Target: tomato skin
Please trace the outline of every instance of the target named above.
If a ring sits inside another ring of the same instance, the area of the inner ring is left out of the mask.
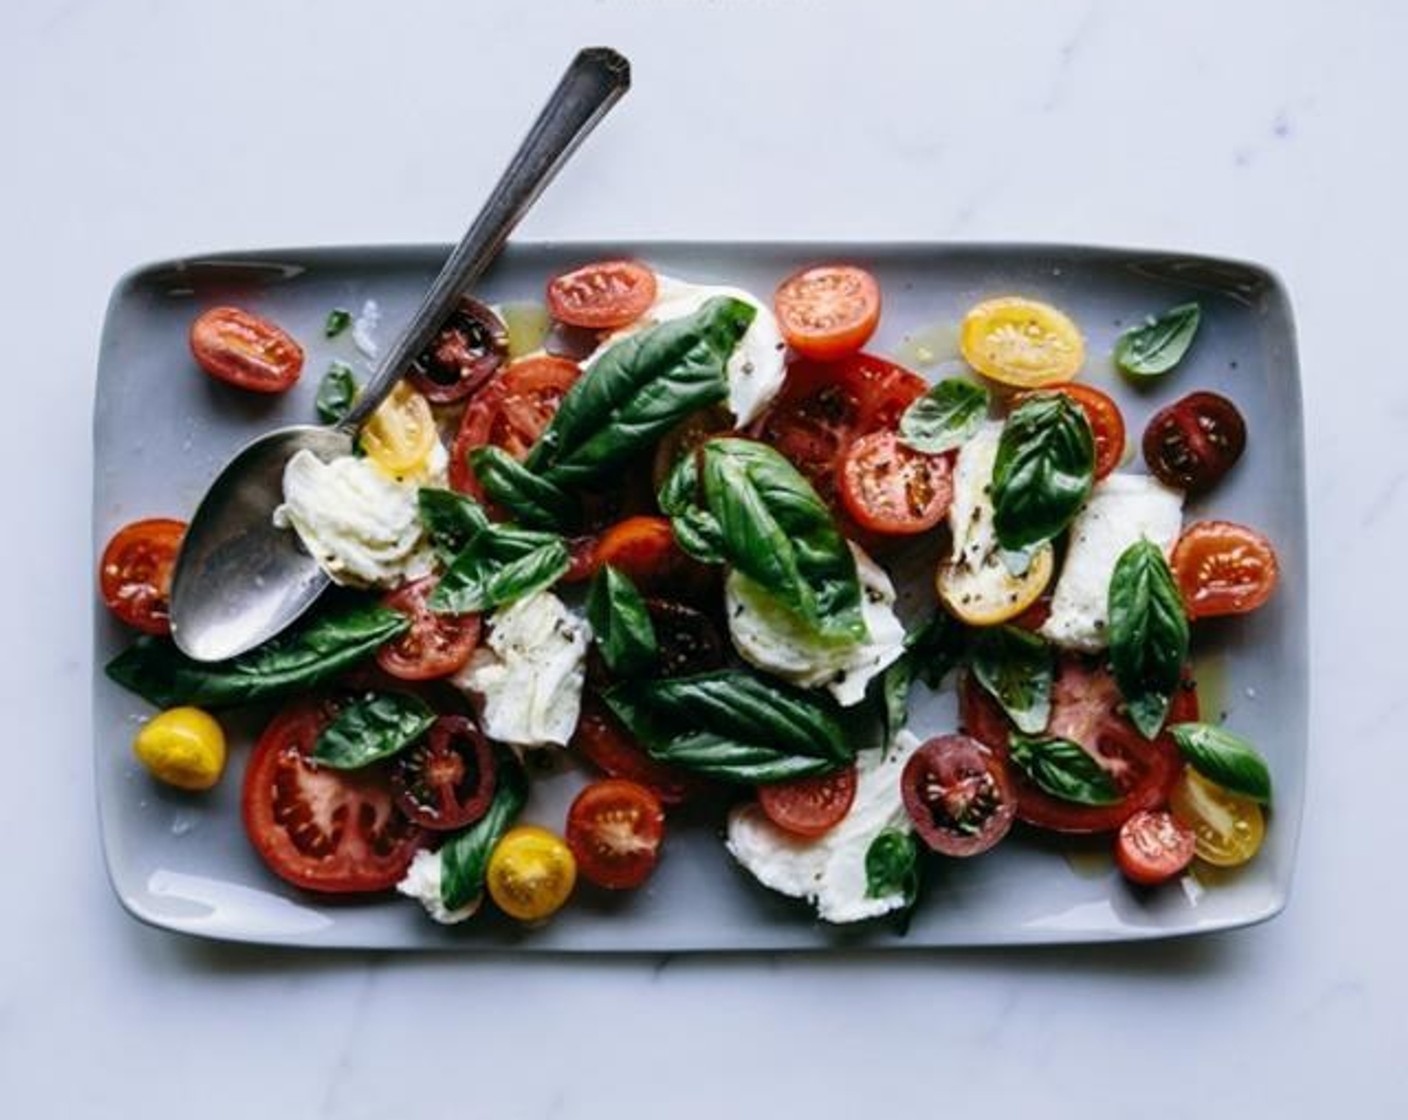
[[[849,265],[819,265],[803,269],[784,280],[775,291],[774,306],[781,331],[788,344],[800,355],[821,361],[833,361],[852,355],[861,349],[874,333],[881,314],[880,288],[874,276],[864,269]]]
[[[854,802],[857,788],[857,774],[853,766],[830,774],[761,786],[758,790],[758,801],[765,815],[783,831],[805,838],[814,838],[824,835],[844,819]]]
[[[1202,521],[1186,527],[1173,551],[1171,565],[1190,619],[1245,613],[1260,607],[1270,598],[1279,581],[1279,565],[1274,548],[1263,535],[1245,526],[1227,521]]]
[[[580,718],[570,744],[571,750],[586,759],[610,777],[626,779],[649,788],[664,805],[677,805],[711,788],[697,776],[654,760],[598,698],[590,694],[584,697]]]
[[[1167,485],[1196,494],[1210,490],[1240,458],[1245,448],[1247,436],[1245,422],[1235,405],[1223,396],[1200,390],[1188,395],[1156,413],[1146,427],[1142,442],[1143,455],[1151,472]]]
[[[492,749],[477,725],[469,718],[451,715],[438,717],[421,742],[412,745],[396,757],[392,765],[391,784],[397,805],[408,818],[422,827],[441,831],[458,829],[478,821],[487,811],[495,793],[496,767]]]
[[[559,837],[543,828],[529,825],[519,825],[511,829],[501,838],[491,854],[487,868],[486,887],[495,904],[508,915],[521,921],[534,922],[545,920],[561,908],[572,894],[577,878],[576,861],[566,843]]]
[[[610,778],[589,784],[575,798],[569,810],[565,834],[566,842],[576,860],[579,874],[591,883],[609,890],[635,889],[650,877],[658,862],[664,827],[664,812],[659,798],[649,789],[633,781]]]
[[[1144,886],[1153,886],[1177,876],[1190,864],[1195,852],[1194,832],[1165,810],[1141,810],[1128,818],[1120,828],[1115,845],[1115,860],[1122,873],[1133,883]]]
[[[508,358],[509,337],[506,325],[489,307],[469,297],[461,297],[430,344],[415,360],[408,376],[410,381],[428,401],[434,404],[452,403],[468,397],[498,371]]]
[[[1084,339],[1073,321],[1057,308],[1042,302],[1021,297],[1009,296],[986,300],[970,310],[963,320],[960,331],[960,349],[966,362],[984,376],[998,383],[1026,389],[1040,388],[1070,381],[1079,372],[1084,360]]]
[[[431,405],[408,381],[400,381],[364,425],[359,435],[359,443],[368,458],[390,476],[399,477],[417,470],[425,465],[438,443],[438,433]]]
[[[852,443],[841,461],[839,491],[845,510],[858,524],[871,531],[893,535],[913,535],[934,528],[946,515],[953,496],[952,456],[927,454],[905,446],[894,431],[876,431]]]
[[[1102,479],[1115,470],[1123,459],[1126,443],[1126,429],[1122,413],[1115,401],[1107,394],[1091,386],[1077,383],[1069,383],[1052,387],[1049,391],[1061,393],[1069,397],[1080,407],[1091,427],[1096,453],[1094,476],[1096,480]],[[1017,402],[1023,399],[1029,394],[1018,394]]]
[[[654,272],[641,262],[626,260],[611,260],[589,264],[551,278],[547,288],[547,303],[552,316],[559,321],[572,326],[595,329],[617,329],[632,323],[647,311],[656,298],[657,282]]]
[[[174,519],[152,518],[133,522],[119,529],[106,545],[99,564],[100,592],[106,606],[120,621],[145,633],[163,637],[170,634],[169,608],[172,574],[187,524]]]
[[[233,307],[215,307],[195,318],[189,332],[189,345],[197,364],[210,376],[239,388],[262,393],[282,393],[298,380],[304,364],[304,351],[290,335],[268,320]]]
[[[383,645],[377,652],[377,663],[387,673],[401,680],[416,681],[435,679],[454,674],[465,666],[478,643],[481,630],[481,620],[478,614],[449,615],[432,612],[426,603],[440,580],[435,576],[428,576],[404,586],[386,596],[382,605],[406,615],[411,621],[411,629]]]
[[[277,714],[258,739],[245,769],[242,797],[242,817],[247,837],[270,870],[284,880],[306,890],[334,894],[365,893],[388,889],[402,879],[425,835],[394,804],[386,767],[377,764],[355,771],[341,771],[319,766],[309,758],[318,737],[336,713],[336,703],[325,698],[301,698]]]
[[[1003,759],[983,745],[964,735],[943,735],[927,741],[911,755],[899,780],[905,808],[919,836],[931,850],[962,859],[988,850],[1006,836],[1016,815],[1016,796]]]
[[[1249,861],[1260,848],[1265,836],[1265,819],[1259,804],[1255,801],[1222,788],[1188,766],[1172,790],[1169,800],[1171,814],[1194,833],[1196,858],[1219,867],[1234,867]]]
[[[670,521],[662,516],[632,516],[617,523],[598,536],[590,561],[591,575],[607,564],[629,578],[643,595],[697,600],[706,595],[716,582],[716,573],[683,552],[676,541]]]

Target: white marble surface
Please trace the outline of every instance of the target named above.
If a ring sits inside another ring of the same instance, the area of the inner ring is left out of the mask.
[[[1408,783],[1402,646],[1408,403],[1402,353],[1407,172],[1401,112],[1408,94],[1408,6],[1388,3],[1056,2],[842,4],[816,0],[610,0],[527,4],[58,2],[7,1],[0,9],[0,140],[7,155],[0,197],[0,311],[11,389],[0,453],[13,496],[7,500],[7,787],[0,809],[6,900],[0,930],[0,1111],[9,1116],[592,1116],[855,1115],[892,1102],[910,1114],[1082,1116],[1408,1114],[1398,801]],[[1310,792],[1293,905],[1269,927],[1185,944],[1065,951],[740,959],[488,960],[292,954],[213,947],[143,929],[119,911],[104,880],[93,817],[89,751],[89,404],[103,302],[117,275],[138,261],[215,247],[444,240],[455,236],[553,74],[578,44],[616,44],[635,60],[636,89],[539,206],[523,235],[1041,239],[1185,247],[1264,260],[1287,280],[1299,313],[1310,448],[1314,687]]]

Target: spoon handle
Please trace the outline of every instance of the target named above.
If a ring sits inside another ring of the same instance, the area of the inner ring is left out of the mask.
[[[610,48],[586,48],[575,57],[476,218],[449,257],[409,323],[385,353],[368,385],[338,427],[354,436],[403,375],[412,360],[425,349],[463,291],[485,271],[519,221],[575,149],[630,86],[629,62]]]

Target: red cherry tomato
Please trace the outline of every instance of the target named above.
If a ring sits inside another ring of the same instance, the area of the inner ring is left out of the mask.
[[[190,349],[198,365],[212,377],[243,389],[264,393],[281,393],[298,381],[304,362],[304,352],[297,342],[278,326],[263,318],[232,307],[217,307],[204,312],[192,324],[189,334]]]
[[[946,515],[953,496],[951,456],[927,454],[905,446],[894,431],[877,431],[852,443],[841,463],[840,496],[847,513],[860,525],[874,532],[897,535],[921,533],[936,526]]]
[[[180,545],[186,529],[185,522],[168,519],[145,519],[126,525],[113,536],[104,549],[99,568],[100,591],[105,604],[119,620],[146,633],[162,636],[170,633],[169,605],[172,575]]]
[[[508,359],[508,331],[502,320],[487,305],[468,297],[462,297],[432,341],[413,363],[409,375],[410,382],[429,401],[436,404],[452,403],[468,397],[494,375]]]
[[[824,835],[844,819],[854,802],[857,786],[857,775],[853,766],[831,774],[760,786],[758,790],[758,801],[763,811],[772,822],[785,831],[803,837],[812,838]]]
[[[1237,462],[1244,450],[1247,436],[1244,419],[1232,402],[1214,393],[1201,391],[1190,394],[1156,413],[1147,426],[1143,438],[1143,454],[1150,471],[1167,485],[1196,493],[1207,491]]]
[[[1256,609],[1268,600],[1278,583],[1279,567],[1274,547],[1263,535],[1243,525],[1222,521],[1206,521],[1193,524],[1185,530],[1174,548],[1171,565],[1190,619],[1243,613]]]
[[[495,791],[496,769],[491,747],[477,725],[465,716],[439,716],[423,739],[397,756],[392,766],[391,783],[397,806],[414,822],[428,829],[449,830],[461,828],[479,820],[488,809]]]
[[[589,264],[552,278],[547,287],[547,300],[550,313],[559,321],[573,326],[596,329],[614,329],[626,326],[640,317],[656,299],[657,283],[654,272],[643,263],[627,260],[614,260]]]
[[[598,536],[591,559],[593,573],[608,564],[630,579],[644,595],[698,599],[714,585],[714,574],[709,568],[690,557],[678,547],[669,519],[657,516],[635,516],[617,523]]]
[[[610,778],[592,783],[579,793],[569,810],[565,837],[583,877],[600,887],[614,890],[640,887],[649,877],[658,862],[664,827],[664,813],[659,798],[649,789],[633,781]]]
[[[1181,873],[1190,863],[1195,854],[1196,838],[1192,830],[1164,810],[1143,810],[1129,817],[1120,828],[1115,845],[1115,859],[1122,873],[1135,884],[1150,886],[1159,884]]]
[[[1118,467],[1124,455],[1126,436],[1125,424],[1119,407],[1109,395],[1091,386],[1075,383],[1069,383],[1050,387],[1049,392],[1059,392],[1071,398],[1079,405],[1091,427],[1095,448],[1094,478],[1102,479]]]
[[[880,288],[873,275],[861,268],[847,265],[824,265],[803,269],[782,282],[775,293],[774,304],[780,328],[788,344],[801,355],[823,361],[836,360],[856,353],[872,336],[878,324],[881,308]]]
[[[706,783],[696,776],[655,761],[637,742],[601,702],[589,694],[584,699],[579,722],[570,744],[572,750],[611,777],[627,779],[648,787],[667,805],[678,804],[709,789]]]
[[[258,854],[275,874],[300,888],[325,893],[363,893],[391,888],[402,878],[425,835],[395,806],[386,766],[376,764],[350,772],[317,765],[309,758],[318,737],[335,715],[336,705],[328,700],[303,698],[293,703],[276,716],[258,739],[245,770],[241,812],[246,833]]]
[[[377,661],[383,670],[395,678],[411,681],[426,680],[452,675],[465,666],[478,643],[481,627],[480,617],[476,614],[441,614],[430,610],[426,603],[439,581],[436,576],[427,576],[390,593],[382,604],[407,616],[411,621],[410,629],[378,650]]]
[[[989,850],[1008,833],[1016,813],[1016,797],[1003,760],[981,744],[963,735],[945,735],[927,741],[910,757],[900,778],[901,791],[907,812],[920,838],[933,850],[952,857],[967,857]]]

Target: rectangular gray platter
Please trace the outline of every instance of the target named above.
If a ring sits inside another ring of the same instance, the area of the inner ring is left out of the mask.
[[[766,297],[785,274],[808,262],[838,259],[864,264],[878,276],[886,300],[882,324],[868,350],[892,356],[917,331],[942,351],[964,311],[985,296],[1019,293],[1050,301],[1074,316],[1088,339],[1087,380],[1112,392],[1122,405],[1134,448],[1152,411],[1198,387],[1234,398],[1250,425],[1249,453],[1215,493],[1190,505],[1187,518],[1222,517],[1257,526],[1275,542],[1281,561],[1282,587],[1267,608],[1242,619],[1200,623],[1195,639],[1206,714],[1253,738],[1268,757],[1277,788],[1266,845],[1254,863],[1233,873],[1198,872],[1201,883],[1136,892],[1118,879],[1103,840],[1068,842],[1017,833],[989,855],[964,862],[931,860],[920,905],[906,934],[888,919],[851,929],[818,923],[803,904],[772,895],[731,864],[710,819],[673,819],[662,866],[646,889],[616,898],[585,888],[548,926],[524,930],[490,912],[452,930],[437,927],[399,895],[363,902],[328,901],[288,887],[267,872],[243,838],[238,807],[243,761],[266,710],[224,718],[233,748],[228,773],[215,792],[197,797],[156,785],[133,760],[129,743],[150,708],[106,680],[101,667],[128,639],[99,603],[95,608],[93,711],[97,789],[107,867],[117,895],[132,915],[153,925],[209,938],[307,946],[445,950],[700,951],[1025,944],[1147,939],[1238,927],[1273,917],[1286,903],[1298,832],[1307,750],[1307,561],[1301,395],[1288,296],[1274,276],[1256,265],[1165,252],[1029,245],[672,243],[510,246],[477,290],[488,301],[540,300],[547,275],[593,258],[629,255],[688,280],[734,283]],[[329,309],[378,301],[383,343],[411,311],[448,251],[444,245],[231,252],[154,264],[131,272],[115,286],[103,334],[95,409],[94,556],[117,527],[142,516],[188,517],[209,481],[234,449],[267,428],[311,420],[318,378],[334,356],[366,369],[347,337],[325,341],[321,326]],[[239,393],[200,374],[187,351],[187,328],[200,309],[230,302],[272,317],[305,343],[307,370],[293,391],[274,399]],[[1118,333],[1151,313],[1192,298],[1203,305],[1203,326],[1185,365],[1153,385],[1136,388],[1116,376],[1109,355]],[[526,818],[557,828],[579,777],[569,772],[538,782]],[[912,725],[921,735],[953,729],[952,686],[936,697],[915,688]],[[911,612],[930,592],[921,569],[905,589]],[[920,371],[936,379],[944,364]]]

